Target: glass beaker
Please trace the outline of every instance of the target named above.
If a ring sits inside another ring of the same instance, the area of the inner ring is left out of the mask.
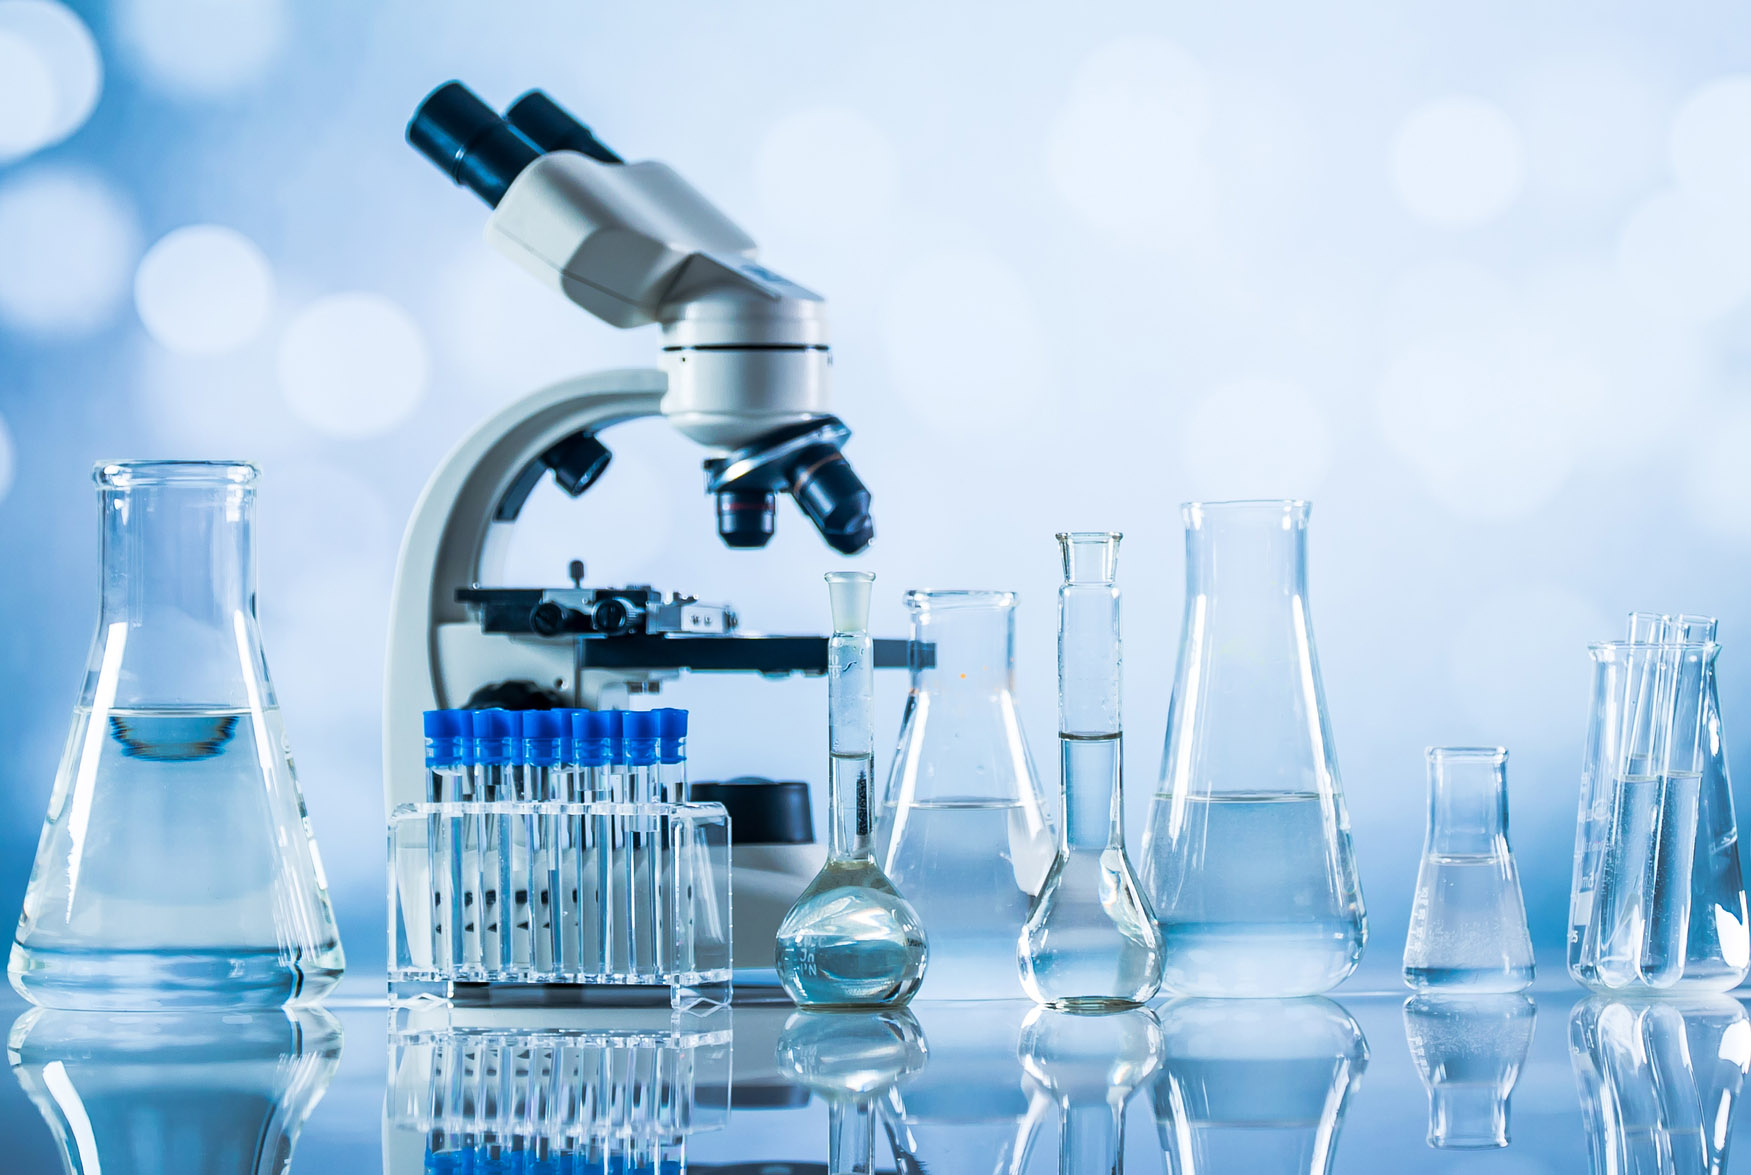
[[[1323,997],[1288,1000],[1177,1000],[1160,1010],[1166,1054],[1152,1092],[1159,1137],[1171,1175],[1323,1175],[1331,1169],[1347,1099],[1365,1071],[1369,1053],[1360,1025],[1339,1005]]]
[[[1719,706],[1714,656],[1705,665],[1700,739],[1702,766],[1696,846],[1693,857],[1691,899],[1684,969],[1675,987],[1686,990],[1723,992],[1738,986],[1751,970],[1751,931],[1748,927],[1746,896],[1737,841],[1736,820]],[[1717,626],[1714,618],[1682,615],[1674,619],[1678,640],[1714,644]]]
[[[1135,1090],[1155,1073],[1162,1057],[1163,1043],[1160,1026],[1148,1008],[1133,1008],[1094,1021],[1045,1008],[1035,1008],[1024,1025],[1017,1051],[1025,1073],[1041,1095],[1056,1104],[1060,1118],[1059,1175],[1118,1175],[1124,1170],[1123,1149],[1125,1110]]]
[[[1162,940],[1123,847],[1120,596],[1114,582],[1120,534],[1113,532],[1058,533],[1066,578],[1059,592],[1059,654],[1062,821],[1059,849],[1020,936],[1018,950],[1023,988],[1034,1001],[1065,1011],[1110,1011],[1137,1006],[1154,996],[1161,982]]]
[[[1498,993],[1522,991],[1534,981],[1534,960],[1517,868],[1507,839],[1506,750],[1500,747],[1445,747],[1427,749],[1429,809],[1427,832],[1404,954],[1403,969],[1406,982],[1415,989]]]
[[[1518,993],[1493,995],[1416,995],[1405,1002],[1403,1014],[1407,1043],[1414,1063],[1429,1095],[1428,1146],[1438,1149],[1478,1149],[1506,1147],[1509,1142],[1509,1099],[1529,1049],[1536,1021],[1536,1009],[1531,999]]]
[[[1685,967],[1702,772],[1700,740],[1705,672],[1717,649],[1712,643],[1619,641],[1593,644],[1594,681],[1583,773],[1571,894],[1568,967],[1572,977],[1595,990],[1667,989],[1676,985]]]
[[[803,1008],[860,1008],[904,1005],[915,995],[925,973],[929,952],[924,928],[914,909],[883,873],[874,856],[875,794],[873,776],[872,702],[874,658],[867,622],[873,573],[827,572],[834,631],[828,646],[831,840],[828,861],[790,909],[778,930],[775,961],[781,982],[792,999]]]
[[[100,465],[95,472],[102,514],[102,590],[99,622],[64,756],[57,776],[9,962],[10,981],[28,1000],[53,1007],[136,1010],[278,1005],[316,1001],[339,979],[345,965],[326,885],[292,766],[257,626],[253,530],[256,466],[238,462],[149,461]]]
[[[1044,804],[1014,698],[1015,594],[1001,591],[910,591],[905,600],[911,616],[911,683],[881,822],[883,871],[913,904],[931,934],[932,956],[921,999],[1014,999],[1023,995],[1012,962],[1017,936],[1055,855],[1056,837]]]
[[[1356,969],[1367,937],[1364,910],[1312,634],[1306,581],[1308,504],[1297,500],[1185,504],[1187,598],[1162,771],[1139,861],[1145,890],[1163,930],[1166,954],[1163,988],[1185,995],[1279,997],[1317,994],[1333,987]]]
[[[125,1014],[33,1009],[13,1025],[7,1050],[14,1075],[52,1130],[68,1172],[110,1175],[283,1175],[289,1169],[299,1132],[338,1069],[342,1047],[342,1027],[328,1012],[312,1008],[246,1012]]]
[[[826,1097],[829,1108],[829,1144],[828,1175],[875,1175],[877,1103],[893,1088],[926,1065],[928,1045],[914,1017],[903,1008],[849,1015],[801,1011],[791,1014],[776,1045],[778,1065],[789,1078]]]

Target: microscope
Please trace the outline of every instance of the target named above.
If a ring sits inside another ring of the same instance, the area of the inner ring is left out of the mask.
[[[759,635],[743,631],[735,608],[644,585],[585,585],[585,565],[573,560],[565,587],[507,587],[501,575],[507,538],[530,494],[549,473],[562,492],[577,498],[603,477],[612,456],[601,434],[620,422],[659,415],[706,450],[705,489],[715,497],[718,537],[733,549],[757,549],[772,539],[780,496],[789,496],[832,550],[851,556],[871,543],[870,494],[842,454],[850,431],[830,410],[831,357],[823,298],[758,263],[753,240],[675,172],[658,161],[626,162],[540,90],[524,95],[502,116],[457,82],[430,93],[408,125],[407,140],[453,180],[491,205],[486,240],[542,282],[612,327],[661,326],[659,367],[591,373],[533,392],[479,425],[448,454],[426,485],[407,527],[396,572],[385,684],[385,786],[388,810],[427,798],[420,714],[429,709],[498,706],[514,709],[618,706],[684,671],[742,671],[772,676],[825,672],[827,637]],[[718,800],[752,839],[736,841],[737,938],[747,965],[766,966],[778,918],[819,864],[802,785],[756,782],[695,791],[696,798]],[[877,667],[905,667],[907,641],[878,640]]]

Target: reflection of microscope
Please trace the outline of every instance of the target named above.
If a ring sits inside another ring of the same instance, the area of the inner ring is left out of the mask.
[[[601,477],[611,458],[601,431],[626,420],[659,415],[713,453],[705,463],[707,490],[716,496],[719,536],[732,548],[758,548],[773,535],[777,495],[788,494],[834,550],[853,555],[873,539],[868,492],[840,453],[850,431],[828,411],[831,359],[822,298],[756,263],[754,242],[667,166],[656,162],[625,163],[543,94],[528,93],[502,118],[463,86],[451,82],[427,97],[408,128],[409,141],[455,180],[493,205],[487,240],[571,301],[615,327],[662,326],[661,370],[610,371],[579,377],[531,394],[485,422],[455,448],[430,478],[407,529],[397,570],[386,676],[385,747],[388,808],[424,799],[420,711],[491,704],[517,709],[614,705],[688,669],[776,674],[825,672],[826,637],[753,635],[740,631],[734,609],[644,587],[585,587],[578,562],[569,588],[507,588],[500,576],[507,537],[531,492],[549,471],[564,492],[578,497]],[[904,666],[905,642],[877,641],[877,666]],[[739,800],[760,812],[765,799],[748,791]],[[773,793],[780,809],[795,797]]]

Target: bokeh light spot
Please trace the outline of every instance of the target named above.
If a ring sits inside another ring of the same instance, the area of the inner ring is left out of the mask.
[[[1714,80],[1687,97],[1674,118],[1669,139],[1670,162],[1680,187],[1704,199],[1738,201],[1741,209],[1751,196],[1751,75],[1734,75]]]
[[[1636,209],[1622,227],[1616,249],[1617,274],[1643,309],[1654,315],[1706,322],[1722,316],[1751,295],[1751,224],[1743,214],[1741,205],[1697,197],[1685,189],[1670,188],[1654,193]]]
[[[344,439],[382,435],[409,417],[427,387],[430,365],[427,347],[419,327],[402,307],[383,296],[353,291],[317,299],[296,316],[288,326],[280,343],[278,369],[281,390],[295,415],[318,430]]]
[[[1308,393],[1295,385],[1260,379],[1235,382],[1216,389],[1193,409],[1180,432],[1182,465],[1192,480],[1192,491],[1199,499],[1306,498],[1317,488],[1329,464],[1330,440],[1325,419]]]
[[[1452,96],[1430,102],[1412,111],[1398,127],[1392,151],[1391,172],[1398,196],[1414,217],[1444,227],[1468,226],[1488,221],[1506,210],[1520,193],[1524,176],[1523,152],[1519,133],[1508,116],[1496,106],[1471,96]]]
[[[0,0],[0,161],[17,158],[66,139],[87,122],[100,96],[103,78],[102,64],[93,35],[80,17],[64,5],[46,0]]]
[[[133,209],[101,179],[75,170],[43,169],[27,172],[0,185],[0,321],[22,331],[50,336],[86,334],[109,321],[125,291],[139,243]]]
[[[847,224],[867,225],[886,214],[897,184],[897,153],[891,136],[866,116],[850,109],[822,108],[795,113],[780,119],[763,137],[755,158],[756,181],[761,200],[776,222],[792,227],[842,238]]]
[[[119,30],[139,67],[151,82],[171,93],[187,97],[208,97],[225,93],[260,79],[284,43],[288,21],[284,0],[122,0],[117,17]]]
[[[233,350],[254,338],[265,322],[273,297],[273,276],[267,258],[251,239],[232,229],[216,225],[192,225],[172,231],[149,248],[135,275],[135,302],[143,324],[156,340],[171,350],[191,354],[213,354]]]
[[[4,500],[13,484],[15,473],[15,450],[10,432],[5,423],[4,419],[0,417],[0,501]]]

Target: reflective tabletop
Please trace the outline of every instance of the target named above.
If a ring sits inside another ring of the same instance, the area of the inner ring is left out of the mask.
[[[1298,1001],[1176,1001],[1113,1017],[1068,1017],[1017,1003],[916,1003],[907,1015],[807,1015],[746,986],[732,1007],[681,1015],[655,1008],[462,1008],[433,1003],[397,1009],[344,987],[324,1012],[137,1017],[33,1011],[7,993],[12,1081],[0,1082],[6,1172],[249,1172],[389,1173],[738,1172],[761,1175],[838,1171],[1143,1173],[1724,1171],[1731,1141],[1748,1129],[1733,1113],[1751,1051],[1751,1022],[1735,998],[1626,1002],[1557,987],[1520,996],[1433,1000],[1385,990]]]

